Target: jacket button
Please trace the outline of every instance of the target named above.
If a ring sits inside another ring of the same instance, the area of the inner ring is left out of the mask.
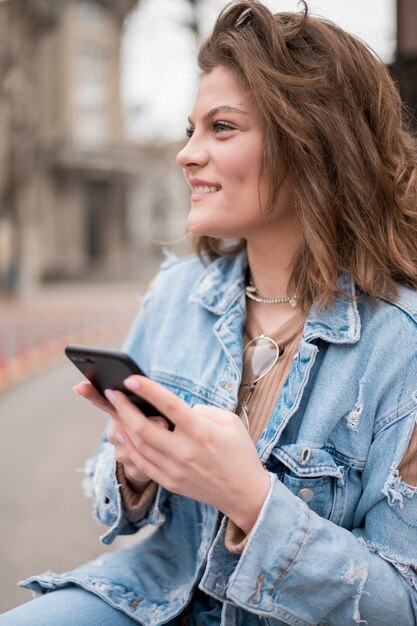
[[[131,611],[135,611],[138,605],[141,601],[142,600],[141,596],[137,596],[129,603],[129,607],[133,610]]]
[[[298,496],[302,501],[307,503],[311,501],[314,497],[314,493],[312,489],[308,488],[302,488],[297,494]]]

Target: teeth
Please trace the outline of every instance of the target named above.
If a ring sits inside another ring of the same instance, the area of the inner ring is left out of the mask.
[[[219,188],[217,187],[205,186],[195,186],[192,188],[194,193],[212,193],[218,191]]]

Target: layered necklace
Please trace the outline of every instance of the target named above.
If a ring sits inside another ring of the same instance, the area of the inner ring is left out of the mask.
[[[269,304],[282,304],[287,303],[294,309],[297,305],[297,298],[296,294],[283,298],[269,298],[262,295],[254,284],[251,277],[250,272],[248,267],[246,278],[245,293],[248,298],[257,302]]]

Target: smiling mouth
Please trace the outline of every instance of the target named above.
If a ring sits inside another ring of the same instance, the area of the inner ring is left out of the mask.
[[[222,186],[192,186],[192,190],[193,194],[207,194],[216,192],[220,190]]]

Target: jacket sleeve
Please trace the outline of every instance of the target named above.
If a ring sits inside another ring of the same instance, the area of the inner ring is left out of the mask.
[[[115,458],[113,445],[107,440],[106,429],[99,447],[94,457],[86,461],[83,485],[85,494],[93,499],[93,515],[98,523],[108,526],[108,530],[100,537],[101,541],[106,544],[111,544],[118,535],[134,534],[143,527],[149,524],[157,526],[163,524],[164,518],[160,511],[161,494],[158,486],[154,500],[150,507],[145,511],[143,517],[134,522],[129,521],[129,515],[123,505],[121,489],[117,476],[117,463]]]
[[[93,458],[87,461],[84,485],[86,494],[93,498],[93,514],[98,522],[109,527],[108,531],[101,537],[103,543],[110,544],[118,534],[133,534],[146,525],[160,525],[165,521],[164,506],[170,494],[158,485],[151,507],[144,507],[143,517],[136,518],[134,522],[132,517],[123,505],[121,487],[117,475],[117,466],[114,454],[114,446],[107,440],[108,425],[103,434],[99,448]],[[152,361],[155,350],[155,339],[160,331],[157,319],[161,319],[161,312],[165,311],[167,287],[173,282],[167,270],[188,260],[179,260],[169,255],[161,265],[159,272],[152,282],[148,291],[142,300],[142,306],[129,331],[123,345],[123,350],[132,357],[146,374],[150,374]]]
[[[133,534],[146,525],[159,525],[164,521],[159,506],[162,495],[157,488],[153,504],[144,511],[144,515],[134,522],[128,520],[129,516],[123,505],[121,487],[117,475],[117,465],[114,453],[114,447],[108,440],[107,435],[111,422],[110,420],[104,431],[99,447],[94,456],[86,462],[83,486],[86,495],[93,499],[93,515],[98,523],[108,526],[108,530],[101,536],[101,541],[106,544],[111,544],[118,534]],[[151,319],[152,290],[143,298],[143,305],[132,325],[123,346],[123,350],[132,356],[146,373],[148,369],[149,352],[148,348]]]
[[[347,530],[312,512],[306,503],[289,491],[272,472],[270,491],[241,556],[237,557],[225,590],[225,598],[250,612],[268,617],[268,624],[282,623],[300,626],[325,625],[346,626],[362,623],[372,626],[417,625],[417,488],[403,482],[398,470],[415,434],[417,411],[416,393],[413,398],[378,420],[379,429],[371,445],[363,477],[363,495],[357,511],[353,530]],[[224,539],[226,527],[225,522],[211,553],[225,550]],[[211,584],[207,576],[202,586]],[[213,589],[220,588],[218,580]]]

